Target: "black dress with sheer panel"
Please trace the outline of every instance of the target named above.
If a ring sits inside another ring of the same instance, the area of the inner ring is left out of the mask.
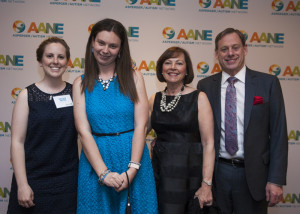
[[[67,214],[76,213],[78,169],[78,158],[77,135],[74,123],[73,106],[57,108],[53,97],[61,95],[72,96],[72,85],[67,83],[65,88],[61,92],[51,95],[43,92],[34,84],[27,87],[29,112],[26,138],[24,143],[26,172],[28,182],[34,193],[34,200],[35,206],[28,208],[21,207],[18,203],[18,189],[15,176],[13,174],[8,210],[8,214],[30,213],[31,214],[62,213]]]
[[[160,103],[162,96],[161,92],[156,93],[151,118],[151,124],[157,135],[157,139],[153,151],[153,156],[152,160],[156,183],[158,197],[159,211],[160,214],[178,214],[195,213],[199,208],[197,200],[194,200],[194,193],[201,187],[202,177],[202,159],[203,154],[200,136],[198,120],[198,91],[194,91],[188,94],[182,95],[176,107],[171,112],[162,112],[160,108]],[[167,104],[175,97],[173,96],[166,96]]]

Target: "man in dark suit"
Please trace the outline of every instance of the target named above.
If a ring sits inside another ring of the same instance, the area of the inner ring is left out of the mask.
[[[197,88],[207,94],[214,113],[214,129],[216,156],[215,181],[217,202],[224,214],[263,214],[267,213],[268,206],[273,206],[281,200],[283,193],[282,185],[286,184],[288,145],[286,120],[284,102],[281,87],[278,78],[272,75],[254,71],[245,66],[245,57],[248,51],[243,34],[239,30],[228,28],[217,35],[215,42],[215,56],[222,68],[222,72],[203,79],[198,82]]]

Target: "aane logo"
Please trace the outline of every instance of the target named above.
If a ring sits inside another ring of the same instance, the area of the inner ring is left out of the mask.
[[[283,47],[284,42],[284,38],[285,34],[283,33],[277,33],[261,32],[262,33],[255,32],[251,33],[253,34],[248,34],[246,31],[242,30],[239,31],[244,35],[246,40],[248,40],[248,47]]]
[[[291,12],[291,11],[295,12],[299,10],[300,10],[300,1],[290,1],[286,4],[286,7],[284,7],[285,5],[283,2],[284,1],[278,0],[274,0],[271,5],[273,10],[278,11],[276,12],[281,11]]]
[[[282,75],[283,76],[296,76],[296,75],[300,76],[300,71],[299,66],[294,66],[296,67],[291,68],[291,66],[286,66],[286,68],[284,69],[280,69],[282,68],[278,65],[276,64],[274,64],[269,67],[269,73],[272,74],[276,75],[277,77],[281,72],[282,70],[284,71]]]
[[[177,35],[172,27],[165,27],[162,32],[163,37],[167,39],[173,39],[174,37],[178,40],[182,39],[187,40],[191,39],[192,40],[199,40],[212,41],[212,30],[205,30],[199,31],[201,30],[197,30],[189,29],[191,30],[180,29],[179,33]]]
[[[206,74],[207,73],[209,69],[209,65],[205,62],[199,62],[197,66],[197,71],[202,74]]]
[[[4,55],[0,54],[0,65],[9,66],[9,65],[12,66],[24,66],[23,61],[24,56],[22,55],[11,55],[13,56],[8,55]]]
[[[277,76],[280,74],[281,70],[280,66],[276,65],[278,64],[274,64],[270,66],[269,71],[270,74],[273,74]]]
[[[208,77],[206,76],[221,72],[222,70],[219,64],[217,63],[216,62],[213,66],[209,66],[207,62],[202,61],[197,64],[197,68],[196,68],[199,73],[201,74],[197,75],[197,77]],[[212,67],[211,71],[210,72],[210,67]]]
[[[153,128],[148,134],[147,136],[153,137],[153,138],[157,137],[157,136]],[[152,138],[151,141],[153,140]]]
[[[213,74],[221,72],[222,70],[219,64],[217,63],[216,62],[211,72],[211,74]]]
[[[17,33],[22,33],[25,29],[25,25],[22,21],[18,20],[14,22],[13,25],[13,30]]]
[[[145,71],[149,71],[151,70],[156,71],[156,62],[152,60],[148,62],[146,60],[142,60],[140,64],[135,66],[138,67],[136,68],[140,71],[144,70]]]
[[[136,63],[134,59],[131,59],[132,64],[132,68],[135,72],[137,69]]]
[[[85,64],[85,58],[81,58],[78,57],[74,58],[73,62],[71,59],[71,57],[68,62],[68,67],[73,68],[77,67],[80,68],[84,68]]]
[[[213,5],[213,8],[226,9],[248,9],[248,0],[216,0],[214,4],[212,4],[211,0],[199,0],[199,5],[203,8],[207,8]]]
[[[272,9],[276,11],[281,11],[283,9],[284,5],[282,1],[280,0],[275,0],[273,1],[272,2]]]
[[[127,34],[128,37],[131,38],[138,38],[139,36],[139,27],[128,27]]]
[[[4,187],[5,188],[1,187],[0,188],[0,197],[3,198],[7,198],[10,194],[10,190],[9,192],[8,188]]]
[[[94,25],[95,24],[91,24],[90,26],[89,24],[88,31],[90,35],[92,28]]]
[[[63,28],[64,24],[62,23],[44,23],[42,22],[38,24],[34,23],[36,22],[31,22],[31,23],[28,28],[27,32],[24,30],[26,30],[26,26],[23,21],[18,20],[13,23],[13,30],[17,33],[22,33],[25,31],[27,33],[39,33],[50,34],[48,33],[57,34],[63,34]]]
[[[5,133],[11,130],[11,126],[8,122],[4,122],[0,121],[0,131],[1,131]]]
[[[260,43],[266,43],[283,44],[284,42],[284,33],[267,33],[263,32],[260,34],[259,34],[256,32],[254,32],[251,37],[249,42],[251,43],[255,42]]]
[[[176,6],[176,0],[138,0],[140,1],[136,0],[126,0],[127,4],[133,5],[137,3],[141,5],[145,5],[144,4],[149,5],[153,5],[162,6],[160,5],[169,6]]]
[[[203,8],[208,8],[211,4],[211,0],[199,0],[199,5]]]
[[[163,30],[162,35],[163,33],[163,37],[167,39],[171,39],[175,36],[175,32],[173,28],[169,27],[165,27]]]
[[[245,30],[240,30],[240,31],[244,36],[246,41],[248,39],[248,35],[247,32],[243,31]]]
[[[12,98],[16,100],[22,89],[20,88],[14,88],[13,90],[12,88],[11,94]]]
[[[291,193],[287,193],[281,200],[282,203],[292,203],[290,204],[298,203],[299,205],[300,201],[300,194]]]
[[[129,27],[126,29],[127,35],[128,37],[132,37],[136,38],[139,37],[139,27]],[[89,24],[88,31],[90,35],[92,29],[94,25],[95,24],[91,24],[90,26]]]
[[[298,141],[300,136],[300,131],[298,130],[291,130],[288,136],[288,140],[293,140]]]
[[[131,5],[135,4],[137,1],[138,0],[126,0],[127,3]]]

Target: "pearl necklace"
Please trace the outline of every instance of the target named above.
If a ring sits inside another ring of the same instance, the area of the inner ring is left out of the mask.
[[[103,89],[105,92],[108,88],[110,84],[110,83],[114,81],[114,73],[112,77],[111,77],[107,80],[103,80],[103,79],[99,77],[98,82],[100,82],[102,84],[103,88]]]
[[[179,93],[177,93],[172,101],[168,104],[166,102],[166,96],[167,86],[165,89],[162,93],[162,97],[160,103],[160,110],[163,112],[171,112],[177,105],[181,97],[182,93],[182,92],[184,89],[184,85],[183,85]]]

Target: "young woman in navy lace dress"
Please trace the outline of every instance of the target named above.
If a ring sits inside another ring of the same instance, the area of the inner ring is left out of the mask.
[[[70,56],[70,52],[69,47],[64,40],[56,37],[51,37],[41,43],[36,52],[38,62],[44,73],[44,76],[42,80],[27,87],[20,93],[14,107],[12,119],[12,138],[11,151],[12,163],[14,171],[12,182],[8,211],[9,214],[28,213],[28,214],[39,213],[37,214],[58,213],[72,214],[76,212],[77,181],[78,173],[78,157],[77,134],[74,122],[72,96],[72,85],[62,80],[62,75],[66,70]]]

